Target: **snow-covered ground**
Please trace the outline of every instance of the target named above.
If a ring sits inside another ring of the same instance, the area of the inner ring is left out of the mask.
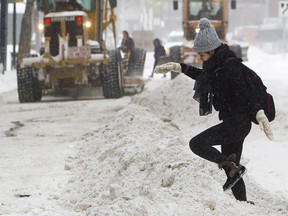
[[[230,192],[222,192],[222,186],[226,179],[223,171],[219,170],[216,165],[199,158],[190,151],[188,144],[191,137],[218,122],[216,111],[208,117],[198,117],[198,103],[192,99],[194,81],[180,74],[174,81],[157,74],[148,82],[144,91],[139,95],[113,100],[84,100],[59,102],[55,101],[27,104],[18,103],[15,71],[9,71],[0,76],[0,91],[1,117],[0,134],[1,138],[0,149],[0,180],[1,184],[0,205],[0,215],[23,216],[59,216],[125,215],[173,216],[204,216],[208,215],[219,216],[234,215],[241,216],[288,215],[288,171],[286,158],[288,153],[288,108],[288,84],[288,57],[283,54],[271,55],[263,53],[254,47],[250,47],[248,55],[249,60],[246,64],[259,74],[268,88],[269,92],[273,94],[277,110],[276,120],[271,123],[275,140],[270,142],[255,124],[244,145],[242,162],[249,171],[244,177],[246,184],[248,199],[256,202],[255,206],[235,200]],[[144,76],[148,78],[153,68],[153,53],[147,53]]]

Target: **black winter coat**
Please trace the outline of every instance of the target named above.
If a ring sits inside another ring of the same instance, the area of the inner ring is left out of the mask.
[[[160,57],[166,56],[166,53],[164,47],[161,45],[160,45],[154,48],[154,57],[156,61],[159,61]]]
[[[219,111],[219,119],[224,120],[232,116],[239,115],[249,116],[251,120],[261,108],[259,101],[251,93],[250,86],[245,76],[245,70],[252,70],[243,64],[241,59],[237,58],[233,52],[229,50],[229,45],[223,44],[216,49],[214,54],[207,61],[203,63],[203,68],[201,69],[181,63],[182,72],[191,78],[197,81],[201,81],[199,89],[200,91],[200,115],[205,115],[209,113],[205,111],[201,114],[201,106],[206,102],[210,100],[215,110]],[[230,61],[227,61],[228,57]],[[206,98],[210,96],[212,98]]]
[[[133,52],[133,51],[135,47],[134,40],[130,37],[126,38],[128,39],[122,39],[121,46],[120,48],[124,51],[122,52]]]
[[[161,57],[166,56],[166,52],[163,45],[161,43],[160,39],[157,38],[153,40],[154,50],[154,57],[156,62],[158,62],[159,61]]]

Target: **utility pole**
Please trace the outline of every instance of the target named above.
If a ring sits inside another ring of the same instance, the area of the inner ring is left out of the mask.
[[[146,13],[144,0],[141,0],[140,5],[140,6],[142,13],[140,13],[140,22],[142,21],[141,31],[142,35],[141,33],[142,36],[141,41],[141,47],[144,47],[144,34],[146,19]]]
[[[17,2],[13,3],[13,49],[12,64],[12,69],[16,69],[16,31],[17,27],[16,18],[17,18],[16,11],[16,3]]]
[[[7,23],[8,5],[7,0],[1,0],[0,19],[0,65],[2,62],[4,70],[4,71],[6,70],[7,44]]]

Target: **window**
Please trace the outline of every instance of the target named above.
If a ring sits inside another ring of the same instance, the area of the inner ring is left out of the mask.
[[[204,17],[215,20],[222,20],[222,1],[220,0],[190,0],[188,4],[187,11],[188,9],[188,16],[189,20],[198,20]]]
[[[77,3],[81,5],[85,11],[93,11],[94,9],[94,2],[96,1],[90,0],[77,0]]]
[[[47,0],[40,0],[38,3],[40,7],[40,10],[47,11],[45,12],[57,11],[74,10],[83,10],[89,12],[91,12],[95,10],[95,0]]]

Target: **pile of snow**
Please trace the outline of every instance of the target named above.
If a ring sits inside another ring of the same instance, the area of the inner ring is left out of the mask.
[[[152,91],[148,89],[141,94],[136,96],[132,98],[132,102],[138,104],[147,108],[151,112],[164,119],[167,119],[175,123],[181,130],[185,134],[186,130],[190,130],[190,134],[192,133],[191,128],[195,127],[196,131],[201,131],[208,126],[206,124],[212,125],[218,122],[218,115],[215,111],[210,115],[203,117],[199,117],[199,104],[193,97],[195,91],[193,90],[194,86],[194,80],[180,73],[173,81],[168,81],[163,83],[157,88]],[[183,122],[188,124],[183,126]]]
[[[285,80],[286,81],[288,80],[288,76],[287,72],[288,64],[287,57],[288,59],[288,53],[270,54],[263,52],[258,48],[254,46],[250,46],[249,49],[248,53],[248,57],[249,61],[244,63],[246,64],[246,65],[254,70],[260,75],[262,79],[267,80],[274,80],[281,81]]]
[[[7,92],[13,90],[17,88],[17,84],[16,71],[14,70],[12,71],[5,71],[5,74],[1,74],[0,72],[0,93]]]
[[[251,179],[248,173],[245,177],[246,184],[249,189],[248,196],[251,200],[255,201],[257,205],[253,206],[244,202],[236,201],[230,192],[222,192],[222,186],[226,179],[224,172],[218,169],[216,165],[199,158],[190,151],[187,138],[180,127],[186,125],[179,122],[185,118],[194,119],[191,123],[191,131],[197,131],[201,125],[205,126],[207,118],[199,121],[198,110],[198,106],[194,100],[190,101],[191,87],[193,90],[193,82],[181,75],[174,80],[167,82],[151,91],[149,90],[133,98],[132,103],[125,107],[119,107],[116,114],[102,120],[108,123],[90,134],[81,145],[78,156],[69,158],[66,166],[73,171],[74,176],[70,181],[66,191],[63,195],[65,202],[76,211],[84,213],[88,216],[97,215],[214,215],[275,215],[284,215],[288,212],[287,199],[281,194],[270,194]],[[217,115],[210,115],[210,120],[216,120]]]

